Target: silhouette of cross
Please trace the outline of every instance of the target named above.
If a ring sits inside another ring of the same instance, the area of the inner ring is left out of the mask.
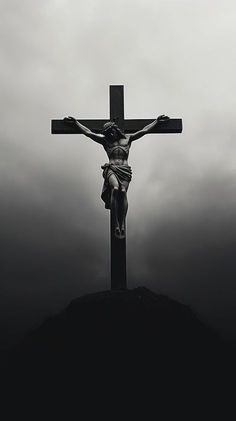
[[[79,119],[80,123],[89,128],[92,132],[101,133],[103,129],[104,124],[110,121],[116,122],[120,129],[126,133],[134,133],[140,130],[147,125],[151,123],[157,117],[150,119],[124,119],[124,85],[110,85],[110,119],[87,119],[83,120]],[[122,239],[118,239],[114,234],[113,220],[110,216],[111,257],[111,289],[123,289],[127,288],[126,261],[126,236]],[[170,119],[168,121],[160,122],[149,133],[182,133],[182,119]],[[51,134],[77,134],[82,133],[79,128],[74,125],[68,123],[64,120],[52,120],[51,129]]]

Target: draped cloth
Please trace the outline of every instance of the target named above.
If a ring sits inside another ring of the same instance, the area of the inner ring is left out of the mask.
[[[120,187],[122,186],[123,181],[125,181],[130,182],[132,178],[132,170],[130,166],[128,165],[116,165],[111,163],[107,163],[100,167],[103,169],[103,174],[104,182],[101,197],[102,199],[105,203],[105,207],[106,209],[110,209],[111,189],[109,183],[109,177],[113,174],[115,175]]]

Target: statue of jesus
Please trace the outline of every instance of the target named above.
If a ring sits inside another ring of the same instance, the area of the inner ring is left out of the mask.
[[[94,133],[73,117],[66,117],[65,120],[74,124],[80,129],[83,134],[103,146],[110,162],[102,165],[104,182],[101,197],[105,204],[105,208],[111,210],[114,220],[114,233],[117,238],[121,239],[125,237],[125,221],[128,208],[127,193],[128,187],[132,177],[132,170],[128,163],[129,150],[132,142],[140,138],[151,131],[159,122],[164,122],[169,120],[169,116],[161,115],[150,124],[146,126],[141,130],[135,133],[128,135],[123,132],[115,123],[111,121],[104,124],[102,134]]]

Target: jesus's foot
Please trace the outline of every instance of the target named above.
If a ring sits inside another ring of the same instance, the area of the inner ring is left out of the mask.
[[[125,227],[123,224],[120,231],[120,238],[123,238],[121,239],[125,238]]]
[[[121,234],[119,226],[118,226],[116,227],[115,228],[114,233],[116,237],[120,239]]]

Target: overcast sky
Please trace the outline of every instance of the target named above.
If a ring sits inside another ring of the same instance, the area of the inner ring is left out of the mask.
[[[234,0],[171,0],[39,0],[41,2],[1,0],[1,67],[0,183],[1,199],[0,217],[1,243],[1,311],[2,343],[11,343],[25,330],[64,308],[72,299],[80,295],[109,288],[109,214],[100,198],[103,180],[101,167],[107,160],[103,147],[80,135],[50,135],[50,119],[72,115],[79,118],[108,118],[108,103],[109,84],[125,85],[125,117],[130,118],[154,118],[164,113],[174,118],[183,118],[183,134],[146,136],[132,145],[129,162],[133,170],[133,179],[129,187],[127,229],[128,284],[130,288],[141,285],[187,304],[204,320],[227,335],[236,337],[236,291],[235,280],[236,210],[235,187],[236,165],[235,79],[236,69],[236,6]]]

